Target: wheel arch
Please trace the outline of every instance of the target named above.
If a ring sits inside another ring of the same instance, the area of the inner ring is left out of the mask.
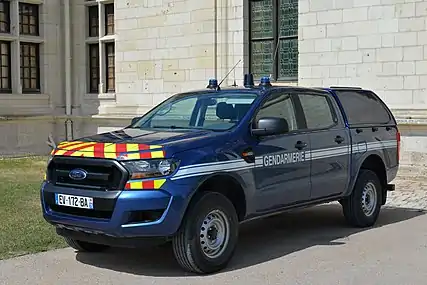
[[[387,191],[387,174],[386,167],[382,158],[377,154],[369,154],[363,161],[358,169],[357,174],[354,178],[351,187],[352,185],[350,193],[352,192],[356,181],[361,169],[369,170],[374,172],[378,177],[381,183],[383,193],[382,198],[382,204],[385,204],[386,198],[385,192]]]
[[[247,210],[247,202],[245,190],[245,182],[234,175],[230,173],[225,173],[221,172],[210,175],[201,180],[195,190],[192,194],[184,214],[184,218],[189,208],[194,201],[198,199],[199,195],[206,191],[215,192],[222,194],[227,197],[231,201],[235,208],[239,221],[241,221],[245,218]]]

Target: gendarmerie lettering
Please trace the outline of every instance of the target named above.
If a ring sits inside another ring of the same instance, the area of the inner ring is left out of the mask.
[[[263,165],[266,166],[272,166],[286,164],[300,162],[304,162],[306,158],[305,157],[305,152],[292,152],[290,153],[284,153],[272,155],[263,156]]]

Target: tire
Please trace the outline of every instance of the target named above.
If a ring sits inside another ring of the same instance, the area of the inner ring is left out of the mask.
[[[348,224],[355,227],[364,228],[373,226],[377,220],[380,212],[382,201],[382,192],[383,194],[381,183],[375,172],[369,170],[361,169],[354,187],[352,194],[348,197],[342,200],[343,213]]]
[[[179,231],[172,241],[174,255],[179,265],[186,271],[199,274],[205,274],[217,272],[226,267],[233,255],[237,244],[239,223],[236,211],[230,200],[220,193],[208,192],[203,192],[200,197],[196,197],[189,207]],[[211,246],[212,239],[219,242]],[[208,230],[211,228],[217,229],[217,232]],[[215,248],[220,248],[217,252]],[[221,240],[224,241],[221,246]]]
[[[76,250],[80,252],[100,252],[104,251],[110,247],[106,245],[92,243],[75,240],[68,237],[64,237],[65,240],[68,245]]]

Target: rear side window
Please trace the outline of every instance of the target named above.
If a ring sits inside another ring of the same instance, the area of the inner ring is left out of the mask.
[[[343,106],[344,111],[346,114],[348,121],[349,125],[370,124],[386,124],[390,122],[391,118],[386,107],[374,93],[369,91],[354,91],[334,90]]]
[[[298,94],[299,99],[304,113],[308,129],[322,129],[331,127],[336,124],[337,119],[326,96],[309,94]]]

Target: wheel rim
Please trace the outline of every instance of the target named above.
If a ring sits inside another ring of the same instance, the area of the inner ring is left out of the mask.
[[[200,245],[205,256],[212,259],[216,258],[222,254],[225,250],[229,241],[230,235],[230,226],[229,222],[225,213],[220,210],[213,210],[205,217],[200,228]]]
[[[376,208],[377,200],[377,193],[375,185],[371,182],[368,182],[365,186],[362,193],[362,203],[361,201],[363,211],[366,216],[371,216],[374,212]]]

